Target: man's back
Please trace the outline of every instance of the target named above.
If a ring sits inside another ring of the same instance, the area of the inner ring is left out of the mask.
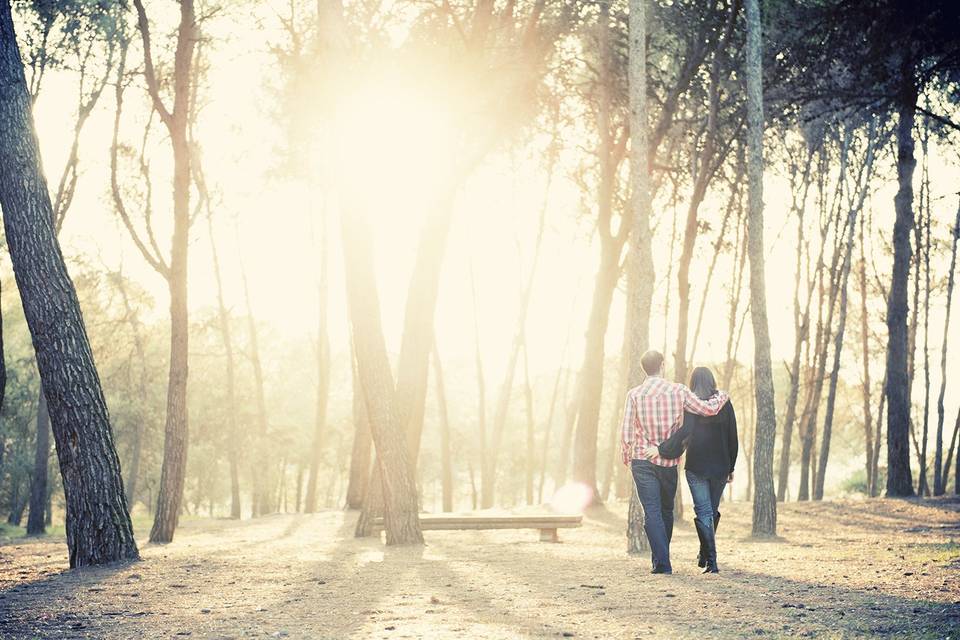
[[[642,384],[630,390],[627,395],[622,432],[622,452],[624,464],[628,464],[633,459],[642,459],[642,449],[649,445],[656,445],[670,437],[681,426],[685,409],[700,415],[715,415],[723,406],[727,399],[726,393],[719,392],[707,400],[702,400],[690,391],[685,385],[671,382],[659,376],[649,376]],[[650,461],[660,466],[669,467],[678,465],[680,460],[671,460],[655,457]]]

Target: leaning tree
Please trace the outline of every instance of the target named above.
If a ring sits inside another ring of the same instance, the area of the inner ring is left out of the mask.
[[[31,110],[32,105],[14,30],[10,1],[0,3],[0,167],[0,205],[14,273],[36,354],[36,358],[56,444],[66,501],[66,530],[71,568],[137,558],[138,552],[123,489],[119,462],[110,426],[108,412],[73,282],[70,278],[56,235],[54,211],[43,170]]]

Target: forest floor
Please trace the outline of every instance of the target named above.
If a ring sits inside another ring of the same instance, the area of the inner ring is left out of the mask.
[[[171,545],[141,544],[142,562],[106,568],[68,571],[64,538],[18,539],[0,546],[0,638],[553,638],[914,637],[960,638],[960,498],[919,501],[844,501],[780,505],[780,540],[762,543],[749,539],[751,504],[723,503],[720,533],[720,575],[701,576],[695,564],[696,537],[691,526],[678,526],[673,543],[674,576],[649,575],[649,559],[624,554],[624,505],[613,505],[588,516],[580,529],[561,531],[561,544],[539,543],[536,531],[429,531],[423,548],[386,548],[376,539],[353,539],[354,513],[328,512],[312,515],[277,515],[246,522],[211,520],[186,522]]]

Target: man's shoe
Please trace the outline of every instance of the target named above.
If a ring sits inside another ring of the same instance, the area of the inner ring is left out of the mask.
[[[653,570],[652,569],[651,574],[657,574],[672,575],[672,569],[666,569],[658,568]]]

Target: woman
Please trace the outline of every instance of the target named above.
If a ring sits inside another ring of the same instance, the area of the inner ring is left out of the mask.
[[[717,573],[715,533],[720,517],[718,507],[725,485],[733,480],[733,473],[738,451],[738,443],[735,414],[732,404],[729,400],[716,416],[705,417],[685,412],[683,426],[669,438],[657,446],[645,447],[644,454],[648,459],[657,455],[669,459],[679,458],[687,450],[685,473],[694,503],[695,523],[700,543],[698,566],[704,567],[703,573]],[[707,399],[717,392],[715,379],[709,368],[698,367],[692,371],[689,388],[701,399]]]

